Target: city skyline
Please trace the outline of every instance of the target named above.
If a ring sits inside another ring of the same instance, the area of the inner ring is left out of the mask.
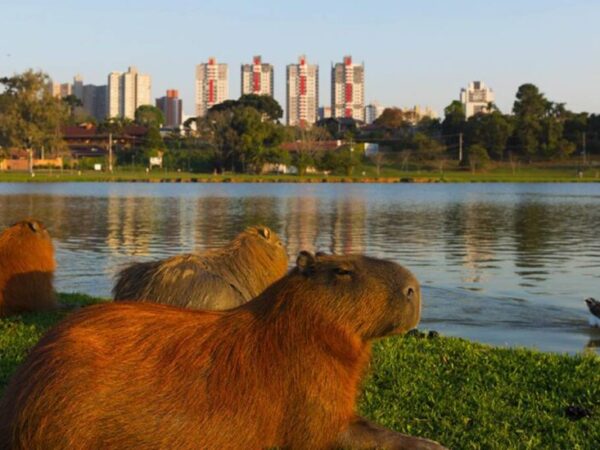
[[[88,84],[102,85],[111,71],[132,65],[153,76],[153,97],[171,88],[179,89],[186,115],[194,115],[194,67],[212,55],[233,68],[259,54],[275,68],[275,98],[285,106],[285,66],[293,62],[297,54],[306,54],[313,63],[321,67],[319,83],[323,87],[319,105],[330,105],[329,66],[350,53],[357,63],[365,63],[365,104],[376,102],[386,106],[419,104],[429,105],[441,115],[445,106],[459,96],[460,90],[473,80],[482,80],[494,89],[497,104],[503,112],[510,112],[518,85],[528,82],[535,83],[550,100],[566,103],[568,108],[577,111],[600,112],[600,95],[593,95],[600,69],[600,63],[590,56],[599,53],[600,39],[593,22],[600,14],[600,5],[584,0],[569,2],[560,0],[516,2],[512,0],[496,5],[483,5],[473,1],[442,3],[427,6],[406,2],[379,1],[376,5],[350,4],[333,1],[325,5],[309,0],[301,5],[282,5],[272,1],[261,0],[250,6],[237,1],[178,2],[168,6],[152,0],[139,5],[108,0],[101,5],[92,5],[84,11],[63,0],[49,4],[33,1],[4,5],[0,25],[5,39],[0,40],[0,75],[11,75],[31,68],[44,70],[57,82],[68,82],[79,72]],[[174,41],[151,31],[164,23],[174,23]],[[238,98],[241,92],[235,69],[230,75],[230,98]],[[112,24],[107,29],[91,26],[101,22]],[[143,36],[129,38],[116,30],[127,29],[127,36]],[[135,12],[137,21],[127,19]]]

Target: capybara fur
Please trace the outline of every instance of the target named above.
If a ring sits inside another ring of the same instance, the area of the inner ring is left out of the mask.
[[[27,312],[47,310],[57,307],[57,302],[53,286],[53,279],[56,266],[53,247],[51,239],[43,224],[37,220],[29,219],[18,222],[4,230],[0,235],[0,317]]]
[[[272,447],[295,449],[326,449],[339,447],[440,448],[439,444],[382,429],[355,415],[355,403],[362,376],[370,358],[370,340],[407,331],[417,324],[420,314],[420,286],[413,274],[395,263],[362,256],[316,256],[302,251],[294,269],[250,302],[229,311],[202,311],[141,302],[118,302],[88,307],[68,317],[42,338],[13,376],[0,403],[0,449],[260,449]]]
[[[162,260],[133,264],[124,269],[118,274],[113,293],[115,300],[141,300],[199,309],[223,310],[238,306],[252,299],[285,274],[288,268],[288,257],[285,249],[276,233],[264,226],[248,227],[224,247],[207,252],[201,255],[193,254],[179,255]]]

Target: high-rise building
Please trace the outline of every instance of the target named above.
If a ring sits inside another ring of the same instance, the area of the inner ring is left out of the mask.
[[[200,117],[205,116],[207,112],[211,107],[228,99],[228,68],[227,64],[221,63],[217,63],[216,58],[210,57],[207,63],[198,64],[196,67],[196,115]]]
[[[82,93],[83,92],[81,100],[85,111],[99,121],[103,120],[108,116],[107,103],[107,85],[102,85],[98,86],[89,84],[91,85],[83,85]]]
[[[318,120],[322,120],[327,119],[332,117],[331,112],[331,107],[327,106],[322,106],[318,108],[318,111],[317,116]]]
[[[140,74],[135,67],[129,67],[127,73],[111,72],[108,76],[108,117],[120,117],[133,119],[135,116],[135,112],[139,106],[152,104],[151,99],[151,79],[149,75]]]
[[[252,64],[243,64],[241,67],[241,91],[242,95],[248,94],[265,95],[270,95],[272,98],[274,94],[274,72],[272,64],[262,63],[261,56],[254,56]]]
[[[331,72],[332,76],[331,85],[332,92],[331,97],[332,107],[332,115],[336,118],[352,118],[358,120],[364,121],[364,64],[353,64],[351,56],[345,56],[343,62],[334,65]]]
[[[286,122],[288,125],[299,126],[311,125],[317,121],[317,114],[319,95],[318,72],[318,65],[311,65],[307,63],[306,57],[303,55],[299,57],[298,64],[291,64],[287,66],[286,80],[287,78],[286,89],[287,93],[286,98]]]
[[[364,119],[367,124],[371,124],[382,114],[384,109],[379,103],[376,102],[365,106],[365,111],[364,115],[365,119]]]
[[[79,100],[83,101],[83,78],[78,73],[73,79],[72,91],[73,95],[79,99]]]
[[[165,122],[164,126],[172,128],[178,128],[182,123],[182,100],[178,98],[178,90],[167,90],[166,96],[156,99],[156,105],[163,113],[165,117]]]
[[[67,83],[55,83],[51,81],[47,84],[47,88],[51,95],[57,98],[63,98],[67,96],[72,94],[72,88],[71,84]]]
[[[465,108],[465,114],[467,119],[472,116],[479,113],[485,113],[489,112],[489,104],[495,101],[495,93],[481,81],[475,81],[468,84],[468,88],[462,88],[460,94],[460,100],[463,104]]]

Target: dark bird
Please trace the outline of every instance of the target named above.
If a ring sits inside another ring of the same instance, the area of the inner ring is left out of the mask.
[[[585,300],[589,310],[592,315],[589,319],[589,322],[592,327],[600,327],[600,301],[594,299],[590,297]]]

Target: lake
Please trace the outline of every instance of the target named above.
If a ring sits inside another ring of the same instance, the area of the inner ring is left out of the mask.
[[[495,345],[524,346],[559,352],[578,352],[600,346],[600,330],[588,327],[588,312],[583,300],[590,296],[600,297],[600,184],[257,184],[210,184],[78,183],[20,184],[4,183],[0,185],[0,224],[2,228],[27,216],[43,220],[54,239],[58,265],[56,284],[59,291],[76,291],[103,297],[110,296],[114,275],[125,264],[221,246],[249,224],[267,224],[279,233],[288,249],[291,265],[300,250],[367,254],[396,261],[410,268],[423,283],[424,306],[420,327]]]

